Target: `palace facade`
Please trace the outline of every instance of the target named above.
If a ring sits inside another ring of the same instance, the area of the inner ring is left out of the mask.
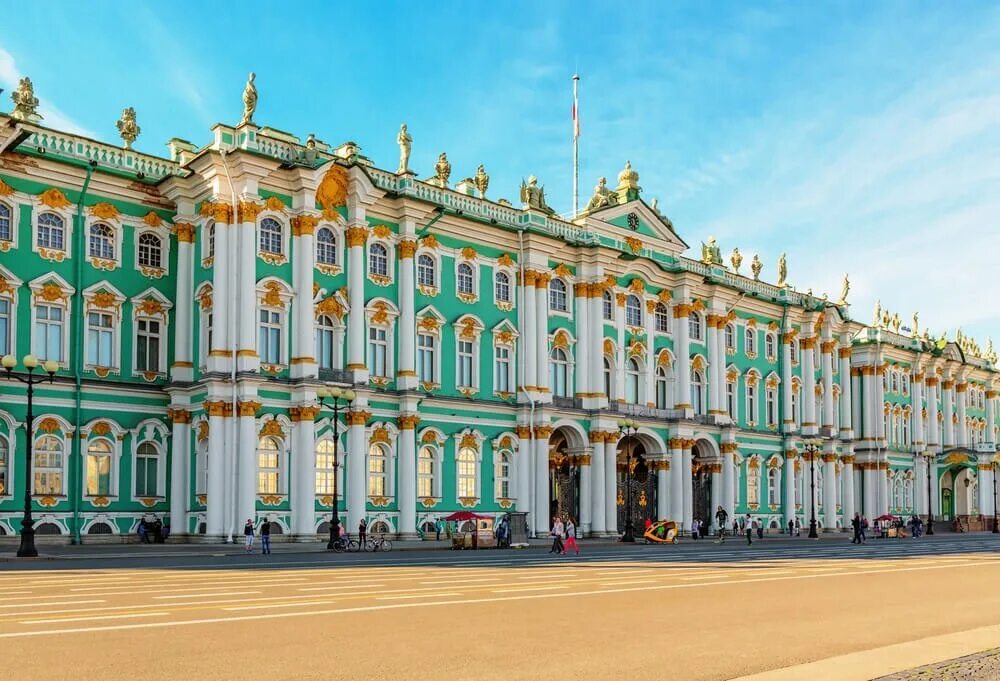
[[[574,514],[586,534],[600,536],[621,531],[628,502],[638,525],[647,517],[713,522],[716,507],[781,528],[797,516],[807,526],[812,505],[823,530],[843,529],[856,511],[870,517],[927,513],[978,529],[992,515],[998,380],[996,355],[967,338],[933,338],[880,309],[871,325],[852,317],[845,287],[837,302],[789,286],[782,257],[776,284],[764,282],[759,259],[744,272],[738,250],[725,263],[712,240],[694,257],[668,217],[642,198],[638,173],[627,164],[611,188],[602,179],[585,211],[572,221],[554,215],[534,177],[521,188],[519,206],[492,197],[485,168],[454,184],[445,154],[425,180],[407,167],[411,138],[401,130],[398,170],[379,169],[354,142],[333,146],[311,136],[307,140],[253,123],[256,90],[239,126],[217,125],[205,147],[174,138],[167,159],[135,152],[135,116],[123,116],[123,147],[43,127],[22,82],[11,115],[0,115],[0,353],[58,361],[54,382],[37,387],[29,442],[24,385],[0,376],[0,533],[18,532],[25,484],[32,484],[37,532],[85,541],[97,535],[132,535],[148,513],[169,520],[174,537],[222,541],[251,517],[295,538],[314,539],[328,527],[334,505],[352,533],[363,516],[374,530],[410,537],[457,509],[495,515],[518,510],[542,533],[556,512]],[[338,414],[319,407],[316,392],[337,387],[357,392]],[[24,478],[28,450],[33,456],[31,481]]]

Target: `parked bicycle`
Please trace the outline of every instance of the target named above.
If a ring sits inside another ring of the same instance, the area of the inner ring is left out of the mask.
[[[360,549],[359,541],[350,539],[347,535],[343,535],[333,544],[333,550],[338,553],[346,551],[349,552],[358,552]]]
[[[369,551],[391,551],[392,547],[392,543],[382,535],[375,537],[367,537],[364,550]]]

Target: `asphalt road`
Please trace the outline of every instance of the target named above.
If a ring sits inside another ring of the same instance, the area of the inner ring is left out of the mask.
[[[394,679],[724,679],[906,641],[1000,623],[1000,595],[994,586],[1000,576],[1000,540],[981,535],[925,541],[899,540],[856,547],[840,542],[690,544],[678,547],[585,546],[583,556],[551,556],[542,551],[458,553],[445,552],[350,555],[283,553],[267,556],[218,554],[0,564],[0,639],[8,653],[0,678],[18,679]]]

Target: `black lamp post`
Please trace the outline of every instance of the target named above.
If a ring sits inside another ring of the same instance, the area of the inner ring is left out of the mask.
[[[343,390],[337,386],[329,389],[322,387],[316,391],[320,408],[325,407],[333,412],[333,435],[334,475],[332,513],[327,549],[332,550],[340,535],[339,530],[338,488],[339,452],[339,412],[341,408],[341,400],[343,400],[345,408],[349,408],[355,397],[354,391],[349,389]]]
[[[16,555],[20,557],[37,557],[38,553],[34,541],[34,532],[31,506],[33,481],[32,468],[33,434],[33,401],[34,385],[45,382],[52,382],[55,373],[58,369],[58,363],[53,360],[44,361],[43,368],[47,375],[36,377],[33,373],[39,364],[39,360],[33,355],[28,354],[22,360],[27,375],[14,374],[13,370],[17,363],[16,358],[12,355],[5,355],[0,362],[5,370],[8,379],[15,378],[27,386],[25,469],[25,483],[23,517],[21,522],[20,545]]]
[[[934,535],[933,523],[932,506],[931,468],[934,455],[930,454],[927,458],[926,466],[927,470],[927,526],[926,535]]]
[[[631,463],[631,439],[638,429],[638,424],[633,420],[629,419],[625,419],[618,422],[618,428],[620,433],[625,437],[626,469],[626,494],[625,517],[625,526],[621,542],[635,543],[632,514]]]
[[[1000,529],[997,524],[997,483],[996,479],[997,465],[995,458],[991,461],[992,473],[993,499],[994,503],[993,524],[992,533],[996,534],[1000,534]]]
[[[804,440],[806,448],[810,455],[810,518],[808,538],[814,539],[818,539],[816,516],[815,471],[815,459],[818,452],[821,440]]]

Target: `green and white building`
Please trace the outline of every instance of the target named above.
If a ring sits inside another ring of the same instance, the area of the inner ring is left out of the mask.
[[[639,524],[645,517],[713,521],[716,507],[784,528],[792,518],[809,523],[811,470],[815,476],[816,516],[824,531],[847,526],[855,511],[868,515],[926,513],[929,499],[934,515],[978,528],[992,515],[998,379],[996,355],[968,338],[935,339],[879,309],[872,325],[852,317],[845,290],[836,303],[787,285],[782,261],[775,284],[763,281],[758,260],[745,272],[738,252],[724,262],[712,240],[694,255],[667,216],[642,198],[638,173],[627,164],[612,188],[600,183],[586,210],[570,221],[553,214],[533,178],[521,188],[519,205],[491,197],[485,169],[455,184],[445,155],[425,178],[408,168],[410,137],[401,131],[401,162],[395,171],[381,169],[352,142],[336,145],[254,124],[252,103],[239,126],[217,125],[203,147],[174,138],[165,159],[133,151],[127,124],[124,147],[44,127],[22,83],[11,115],[0,115],[0,353],[57,360],[55,381],[36,388],[32,442],[27,440],[25,386],[0,376],[0,534],[18,533],[25,484],[33,485],[36,530],[84,542],[100,535],[131,536],[146,513],[169,520],[174,537],[223,541],[252,517],[293,538],[314,539],[328,527],[337,475],[338,512],[353,533],[363,516],[373,529],[408,537],[452,511],[526,512],[532,528],[543,532],[555,512],[574,514],[587,535],[619,532],[629,497]],[[316,402],[317,389],[353,388],[358,395],[337,423]],[[619,432],[623,417],[638,422],[633,436]],[[24,479],[28,451],[33,455],[33,480]],[[803,441],[821,437],[817,452]]]

